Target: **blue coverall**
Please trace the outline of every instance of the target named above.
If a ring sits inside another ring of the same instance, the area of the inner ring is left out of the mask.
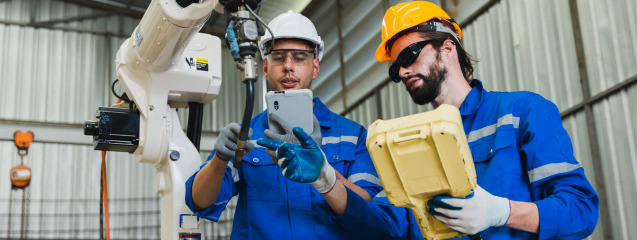
[[[475,79],[470,84],[472,89],[460,107],[464,128],[475,166],[478,184],[489,193],[515,201],[532,202],[537,205],[540,219],[539,235],[504,227],[491,227],[481,232],[483,239],[582,239],[592,234],[598,219],[599,198],[586,177],[583,169],[578,161],[574,158],[572,146],[568,133],[563,127],[558,109],[554,104],[537,94],[529,92],[487,92],[479,80]],[[391,206],[383,192],[379,193],[371,203],[362,199],[348,190],[347,212],[340,216],[333,216],[334,221],[346,228],[353,238],[366,239],[423,239],[411,210]]]
[[[218,199],[214,205],[198,212],[194,211],[192,196],[192,183],[197,172],[186,181],[186,204],[197,216],[217,221],[232,196],[239,194],[238,201],[234,217],[231,239],[346,239],[345,230],[330,220],[330,209],[325,199],[314,187],[308,184],[292,182],[282,175],[282,169],[270,159],[264,148],[255,143],[255,147],[248,156],[244,156],[241,168],[233,169],[232,163],[228,164]],[[313,111],[321,126],[322,140],[321,148],[332,167],[350,181],[365,190],[373,197],[382,190],[377,174],[365,145],[367,131],[363,126],[330,111],[318,98],[314,98],[315,105]],[[267,110],[253,118],[251,124],[253,141],[265,137],[263,131],[268,128]],[[214,152],[201,167],[202,169],[212,157]]]

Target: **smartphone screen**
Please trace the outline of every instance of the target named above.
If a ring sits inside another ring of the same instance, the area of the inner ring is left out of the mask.
[[[292,127],[300,127],[308,134],[312,133],[313,129],[313,100],[312,102],[313,95],[312,91],[308,89],[301,89],[299,90],[275,91],[269,91],[266,95],[266,100],[268,113],[275,113],[280,116],[289,123]],[[270,124],[270,128],[272,128],[273,124]],[[281,132],[280,128],[278,132]]]

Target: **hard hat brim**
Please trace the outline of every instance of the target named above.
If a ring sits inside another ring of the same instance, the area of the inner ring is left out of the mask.
[[[378,62],[382,62],[386,61],[391,60],[391,58],[385,54],[389,52],[385,50],[386,45],[386,41],[383,41],[378,47],[375,53],[375,57]]]

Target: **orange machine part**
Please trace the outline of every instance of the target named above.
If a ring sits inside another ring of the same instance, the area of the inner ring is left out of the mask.
[[[25,165],[23,163],[12,168],[10,173],[10,177],[13,189],[14,188],[24,188],[28,186],[30,182],[31,178],[31,169]]]
[[[28,150],[28,149],[33,141],[33,132],[26,132],[16,131],[14,134],[14,139],[16,147],[21,150]]]

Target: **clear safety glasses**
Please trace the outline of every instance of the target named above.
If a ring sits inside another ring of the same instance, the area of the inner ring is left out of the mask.
[[[277,49],[273,51],[267,55],[269,64],[274,65],[284,65],[289,57],[290,61],[291,60],[294,65],[307,65],[313,60],[315,52],[311,50],[289,49]]]
[[[388,72],[390,79],[397,83],[402,81],[399,75],[400,68],[406,68],[412,65],[418,57],[422,49],[428,44],[435,40],[426,40],[424,41],[417,42],[408,46],[401,51],[396,59],[396,61],[392,63],[390,67]]]

